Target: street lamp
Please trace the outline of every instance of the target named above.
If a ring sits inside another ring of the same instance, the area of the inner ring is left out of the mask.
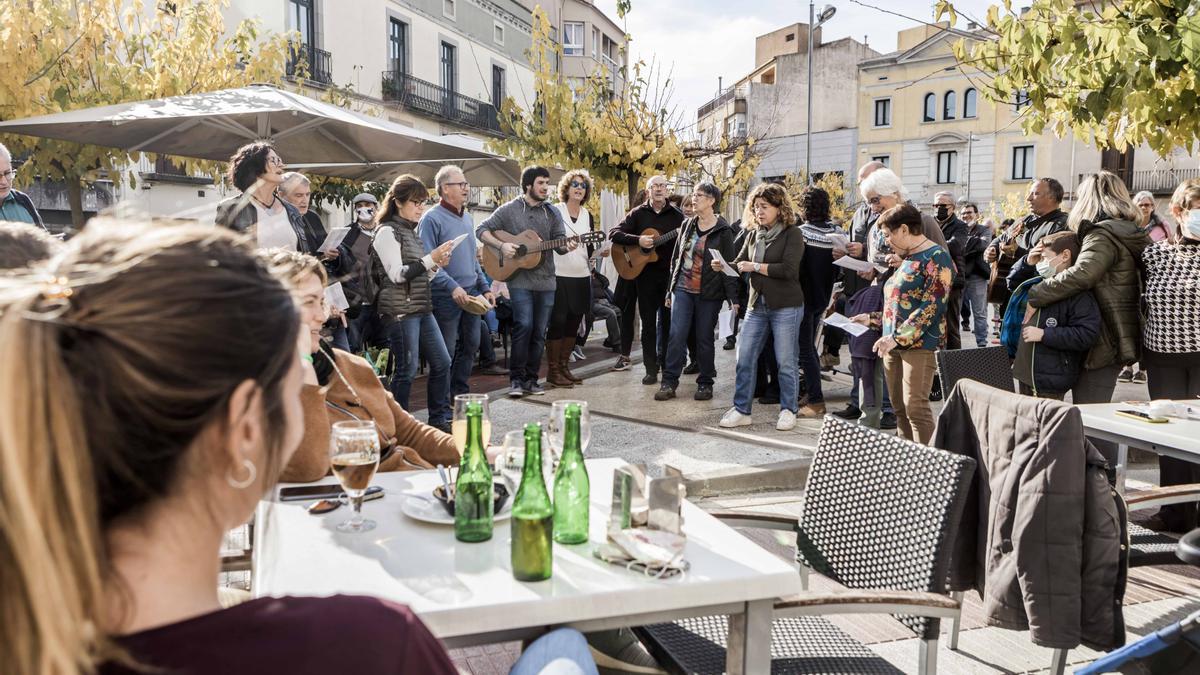
[[[836,14],[836,7],[828,5],[821,10],[819,16],[815,15],[814,3],[810,0],[810,18],[808,28],[808,71],[807,90],[806,141],[805,170],[808,184],[813,185],[813,179],[811,169],[811,144],[813,101],[813,40],[814,30],[824,24]]]

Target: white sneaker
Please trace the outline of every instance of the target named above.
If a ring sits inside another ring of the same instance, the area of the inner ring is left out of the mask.
[[[791,411],[785,409],[781,409],[776,426],[776,430],[783,431],[790,430],[795,427],[796,419],[796,415]]]
[[[752,424],[752,420],[751,416],[740,413],[736,408],[730,408],[723,416],[719,422],[719,426],[725,428],[731,428],[744,426],[748,426]]]

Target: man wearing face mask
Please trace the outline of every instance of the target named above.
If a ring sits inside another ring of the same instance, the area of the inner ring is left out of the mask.
[[[1079,237],[1072,231],[1062,231],[1044,237],[1029,256],[1037,261],[1033,265],[1024,257],[1016,263],[1007,280],[1009,286],[1013,291],[1013,299],[1005,319],[1005,344],[1010,347],[1016,340],[1016,352],[1013,367],[1013,377],[1019,381],[1020,394],[1060,400],[1076,385],[1087,354],[1099,338],[1101,325],[1100,309],[1091,291],[1087,290],[1039,309],[1023,304],[1029,289],[1043,280],[1051,278],[1074,263],[1081,249]],[[1014,335],[1017,322],[1020,322],[1020,333]]]
[[[370,259],[370,249],[376,226],[374,219],[378,206],[378,199],[370,193],[361,193],[353,199],[354,220],[349,224],[350,230],[342,243],[342,250],[348,253],[353,262],[349,267],[350,272],[343,281],[343,288],[350,306],[346,313],[349,320],[349,341],[352,352],[358,353],[379,327],[370,303],[372,299],[367,296],[367,277]]]
[[[947,249],[953,260],[956,272],[949,296],[946,315],[947,319],[946,349],[961,349],[961,312],[962,296],[966,281],[965,271],[966,267],[964,254],[969,236],[967,224],[955,215],[955,200],[952,193],[943,191],[936,194],[934,198],[935,217],[947,243]],[[940,395],[940,386],[935,385],[933,390]]]

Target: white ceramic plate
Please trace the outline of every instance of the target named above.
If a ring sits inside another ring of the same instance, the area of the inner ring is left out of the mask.
[[[402,503],[402,510],[404,514],[414,519],[435,524],[454,525],[454,518],[447,513],[440,503],[433,498],[420,495],[404,494],[404,499]],[[494,521],[505,521],[511,516],[511,498],[501,511],[494,515]]]

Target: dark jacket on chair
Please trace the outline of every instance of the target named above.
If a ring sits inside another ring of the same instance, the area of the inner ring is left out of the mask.
[[[1060,401],[1021,396],[969,380],[960,380],[939,417],[932,445],[975,458],[979,466],[958,533],[950,576],[950,589],[981,591],[987,625],[1030,631],[1032,642],[1045,647],[1071,649],[1081,644],[1104,652],[1122,645],[1126,635],[1122,609],[1127,567],[1125,504],[1111,485],[1115,477],[1100,452],[1086,439],[1078,409]]]

